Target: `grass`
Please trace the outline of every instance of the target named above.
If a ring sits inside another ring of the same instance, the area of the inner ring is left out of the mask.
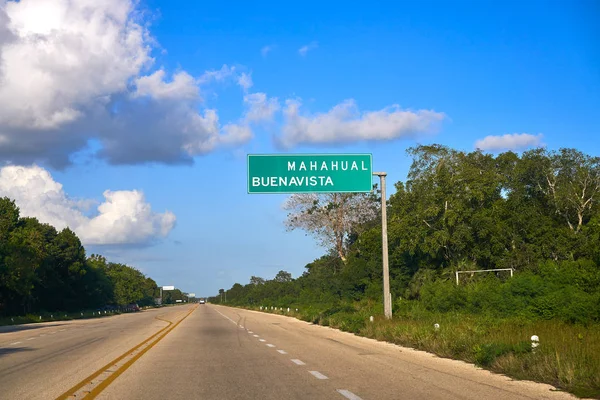
[[[0,326],[18,325],[32,323],[36,323],[58,321],[64,321],[78,319],[98,318],[118,314],[121,312],[111,312],[101,313],[97,311],[87,310],[82,312],[69,313],[61,312],[28,314],[24,316],[4,317],[0,319]]]
[[[596,325],[587,327],[570,325],[553,321],[482,320],[472,316],[456,315],[440,315],[426,319],[413,319],[405,318],[388,321],[378,319],[372,324],[368,324],[360,331],[361,335],[431,352],[443,357],[458,359],[470,362],[495,372],[502,373],[515,378],[547,383],[581,397],[600,398],[600,327]],[[540,339],[539,346],[532,352],[530,337],[536,334]],[[440,323],[439,331],[434,328],[434,323]]]
[[[483,368],[518,379],[546,383],[580,397],[600,399],[600,324],[575,325],[553,320],[530,320],[523,318],[496,318],[456,313],[434,313],[416,310],[400,312],[391,320],[384,320],[380,305],[357,304],[332,307],[324,309],[296,306],[288,313],[286,309],[280,310],[265,310],[268,312],[289,315],[314,323],[336,328],[363,336],[430,352],[442,357],[462,360],[473,363]],[[533,334],[539,336],[539,345],[533,352],[530,339]],[[376,315],[373,323],[369,322],[369,315]],[[439,329],[434,328],[434,324],[439,324]]]
[[[57,311],[53,312],[40,312],[33,314],[28,314],[24,316],[0,317],[0,326],[20,325],[22,324],[48,322],[59,321],[65,321],[79,319],[83,319],[98,318],[130,312],[131,311],[122,310],[106,311],[86,310],[75,312],[61,312]],[[151,306],[139,307],[142,309],[155,308]],[[161,307],[167,306],[166,304]]]

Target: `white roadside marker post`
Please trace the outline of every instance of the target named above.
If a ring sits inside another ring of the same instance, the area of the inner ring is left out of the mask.
[[[534,354],[536,350],[539,345],[539,338],[537,335],[533,335],[532,337],[531,335],[531,342],[532,352],[534,352]]]

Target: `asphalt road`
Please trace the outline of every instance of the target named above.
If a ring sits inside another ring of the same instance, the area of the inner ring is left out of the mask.
[[[551,391],[551,386],[517,381],[479,369],[463,362],[437,358],[429,354],[375,341],[281,316],[211,305],[200,305],[194,310],[185,306],[89,321],[75,321],[66,325],[52,324],[42,328],[10,333],[0,333],[0,399],[53,399],[130,348],[165,327],[167,323],[154,318],[160,314],[163,319],[182,322],[170,327],[165,336],[125,369],[98,394],[99,399],[336,399],[503,399],[573,399],[569,394]]]
[[[23,325],[9,328],[5,327],[0,331],[0,399],[54,399],[94,372],[169,324],[156,316],[170,321],[180,319],[192,307],[186,305],[138,312],[94,319]]]

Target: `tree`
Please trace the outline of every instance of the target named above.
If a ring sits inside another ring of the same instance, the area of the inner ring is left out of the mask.
[[[188,297],[179,289],[175,288],[174,290],[170,291],[165,291],[164,294],[165,300],[165,304],[172,304],[177,303],[177,300],[184,300]]]
[[[274,279],[276,282],[283,283],[292,281],[292,277],[291,273],[282,270],[278,272]]]
[[[156,283],[136,269],[123,264],[108,263],[104,257],[94,254],[86,259],[85,250],[76,234],[68,228],[59,232],[51,225],[39,222],[36,218],[27,217],[21,218],[15,202],[5,197],[0,199],[0,315],[11,315],[36,311],[70,311],[97,307],[111,303],[124,304],[135,302],[142,304],[152,304],[156,291]]]
[[[151,297],[154,289],[148,287],[148,283],[145,276],[141,272],[134,268],[123,264],[115,263],[108,263],[107,268],[107,274],[114,286],[114,299],[117,304],[122,305],[133,303],[138,303]],[[182,296],[180,291],[177,296]],[[175,295],[171,295],[171,298],[175,298]]]
[[[13,269],[6,264],[6,258],[11,251],[8,245],[8,241],[11,233],[17,226],[19,219],[19,210],[14,201],[6,197],[0,198],[0,312],[8,306],[14,295],[13,290],[13,281],[18,279]]]
[[[10,233],[6,244],[7,254],[4,258],[3,263],[9,273],[7,279],[4,283],[6,289],[14,295],[13,299],[18,301],[24,312],[30,311],[33,300],[32,295],[36,281],[36,273],[42,262],[45,256],[44,245],[40,232],[34,229],[21,226],[15,229]],[[13,309],[16,304],[13,303]]]
[[[497,216],[506,201],[502,196],[504,163],[500,163],[491,155],[477,151],[469,153],[459,152],[439,145],[411,147],[408,152],[414,157],[406,185],[401,182],[396,185],[397,192],[390,197],[390,243],[391,263],[396,259],[401,263],[415,265],[411,261],[420,261],[433,268],[442,268],[461,263],[476,263],[484,267],[493,265],[504,252],[508,238],[505,225]]]
[[[321,245],[334,251],[345,264],[347,260],[348,247],[350,235],[361,232],[361,226],[373,220],[377,217],[379,206],[376,196],[371,193],[330,193],[326,194],[295,194],[289,197],[284,205],[284,209],[289,210],[286,222],[287,230],[301,229],[319,240]]]
[[[574,149],[563,149],[558,152],[549,152],[544,149],[531,150],[523,155],[523,162],[528,168],[526,177],[529,177],[530,181],[526,183],[545,195],[549,204],[553,207],[555,213],[561,217],[572,232],[579,233],[584,225],[592,216],[593,208],[598,206],[600,194],[600,157],[592,157]]]
[[[16,205],[15,202],[7,197],[2,197],[4,198],[0,198],[0,246],[8,240],[9,232],[16,228],[19,221],[19,209]]]
[[[255,276],[251,276],[250,280],[250,284],[253,285],[264,285],[265,283],[265,279],[260,277]]]
[[[93,262],[92,263],[88,257],[84,265],[85,273],[80,280],[78,284],[78,289],[80,301],[79,306],[82,308],[97,308],[114,302],[113,294],[114,292],[114,285],[113,283],[106,274],[105,265],[103,266]]]

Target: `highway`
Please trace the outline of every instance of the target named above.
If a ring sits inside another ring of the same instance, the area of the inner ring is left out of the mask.
[[[282,316],[212,305],[185,305],[99,319],[28,325],[11,332],[0,332],[0,399],[55,399],[63,395],[73,398],[124,399],[362,399],[503,399],[575,399],[571,395],[554,391],[547,385],[517,381],[485,371],[463,362],[439,358],[429,354],[376,341]]]

